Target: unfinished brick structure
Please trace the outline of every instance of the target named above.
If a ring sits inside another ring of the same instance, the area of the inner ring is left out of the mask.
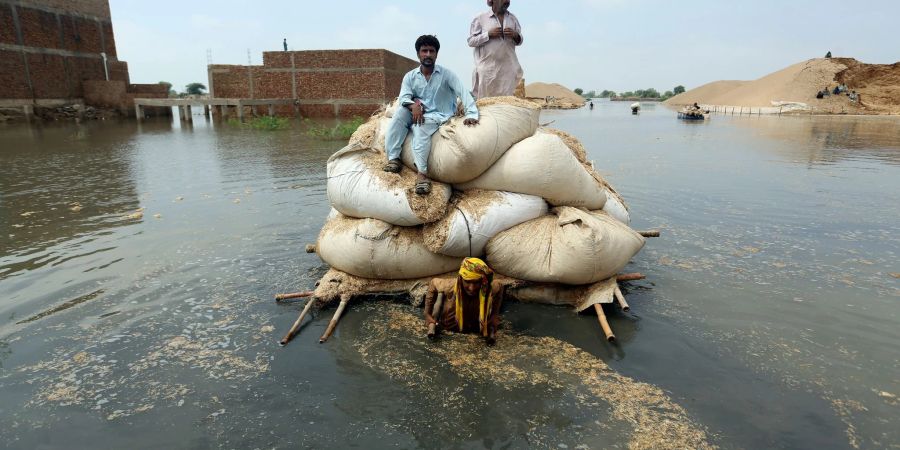
[[[166,97],[168,93],[165,87],[158,85],[130,85],[127,62],[118,61],[108,0],[0,0],[0,106],[23,106],[27,108],[84,103],[91,105],[117,108],[126,114],[133,112],[129,102],[138,91],[142,97]]]
[[[356,49],[348,50],[275,51],[263,53],[263,64],[251,66],[231,65],[210,65],[208,69],[210,96],[216,98],[243,98],[294,99],[295,106],[301,115],[307,117],[338,117],[367,116],[398,95],[404,73],[418,66],[417,62],[383,49]],[[277,106],[276,113],[284,115],[294,114],[292,106]]]

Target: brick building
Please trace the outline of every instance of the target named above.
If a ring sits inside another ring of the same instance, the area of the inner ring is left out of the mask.
[[[398,96],[404,73],[418,66],[418,62],[383,49],[356,49],[348,50],[273,51],[263,53],[263,64],[250,66],[232,65],[208,65],[209,88],[210,96],[218,98],[294,99],[300,114],[307,117],[337,117],[368,116],[386,102]],[[295,109],[290,106],[277,106],[276,110],[279,114],[292,115]]]
[[[135,85],[130,83],[127,62],[118,60],[108,0],[0,0],[0,107],[50,107],[83,103],[89,105],[116,108],[126,114],[133,113],[133,99],[137,94],[141,97],[168,97],[167,89],[160,85]]]

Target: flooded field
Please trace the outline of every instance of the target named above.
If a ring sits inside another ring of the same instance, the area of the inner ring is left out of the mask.
[[[299,129],[265,132],[195,119],[193,126],[160,121],[0,127],[0,448],[256,448],[335,447],[744,448],[890,448],[900,446],[900,121],[885,117],[715,117],[704,123],[680,123],[669,109],[652,104],[633,117],[626,103],[598,102],[596,110],[545,111],[540,120],[581,138],[596,166],[629,202],[634,229],[662,229],[625,270],[646,273],[647,279],[626,285],[632,312],[609,314],[620,343],[606,344],[594,318],[559,307],[505,303],[504,326],[496,347],[487,348],[470,336],[450,336],[431,344],[418,327],[421,311],[391,298],[353,302],[329,343],[317,344],[333,309],[319,312],[284,349],[276,345],[304,303],[275,304],[273,293],[310,289],[327,268],[303,247],[314,241],[329,209],[325,195],[325,160],[343,143],[310,139]]]

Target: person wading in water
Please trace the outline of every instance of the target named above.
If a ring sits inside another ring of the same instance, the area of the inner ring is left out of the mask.
[[[496,332],[500,322],[500,308],[504,294],[502,285],[498,282],[493,281],[493,271],[483,260],[476,258],[466,258],[461,264],[457,278],[450,280],[434,278],[429,284],[425,299],[425,316],[426,326],[433,324],[440,328],[456,332],[481,334],[490,346],[496,342]],[[443,294],[444,301],[441,310],[435,318],[432,313],[438,294]]]

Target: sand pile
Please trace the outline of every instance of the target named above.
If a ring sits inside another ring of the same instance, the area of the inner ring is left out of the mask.
[[[837,59],[848,68],[837,74],[835,78],[837,83],[844,83],[861,94],[862,104],[873,112],[885,114],[900,114],[900,62],[889,65],[861,63],[851,58],[839,58]]]
[[[804,103],[818,110],[827,111],[836,107],[841,111],[885,113],[890,112],[900,112],[900,63],[892,65],[863,64],[851,58],[817,58],[798,63],[753,81],[715,81],[673,97],[663,103],[671,105],[688,105],[695,102],[705,105],[723,105],[753,107],[770,107],[777,102],[793,102]],[[832,88],[844,81],[849,88],[861,93],[862,103],[859,111],[855,110],[859,105],[853,103],[845,96],[832,96],[821,99],[816,98],[816,93],[826,87]]]
[[[575,107],[580,107],[584,105],[585,99],[579,95],[562,85],[555,83],[549,83],[536,82],[528,84],[525,88],[527,98],[542,99],[549,97],[553,97],[557,100],[550,104],[558,104],[558,107],[563,107],[563,105],[571,105]]]

